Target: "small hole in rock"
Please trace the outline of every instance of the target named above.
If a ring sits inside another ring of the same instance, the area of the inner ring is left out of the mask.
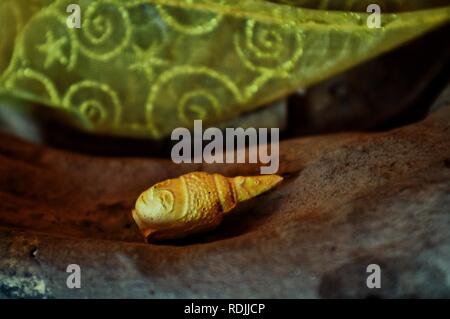
[[[444,165],[445,167],[450,169],[450,159],[446,159],[445,161],[444,159]]]
[[[30,257],[32,258],[36,258],[38,254],[38,249],[37,247],[33,247],[30,251]]]

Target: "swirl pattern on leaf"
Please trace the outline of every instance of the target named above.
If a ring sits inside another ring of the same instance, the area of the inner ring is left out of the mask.
[[[115,125],[119,124],[122,108],[117,93],[111,89],[108,85],[88,80],[72,85],[66,94],[63,100],[63,106],[70,109],[75,110],[91,123],[91,125],[105,125],[110,121]]]
[[[82,28],[78,29],[77,38],[79,42],[80,50],[87,56],[92,59],[106,61],[120,54],[128,46],[132,33],[132,29],[127,9],[114,1],[110,0],[108,1],[94,1],[87,7],[83,22]]]
[[[236,51],[245,66],[252,71],[263,74],[269,73],[273,75],[277,74],[281,76],[285,75],[294,68],[296,63],[300,58],[303,52],[302,32],[289,25],[276,26],[269,24],[258,23],[252,19],[245,22],[245,32],[236,35],[234,41]]]
[[[55,86],[51,80],[43,74],[29,68],[19,70],[11,74],[5,81],[5,86],[7,90],[13,90],[18,91],[23,93],[22,97],[26,97],[27,94],[35,97],[36,101],[42,102],[49,101],[51,106],[58,105],[60,102],[59,94]]]
[[[237,86],[230,78],[209,68],[184,66],[173,68],[163,73],[150,89],[150,93],[146,108],[148,125],[154,134],[158,136],[168,133],[180,123],[189,127],[193,125],[193,120],[198,119],[213,121],[216,118],[221,116],[224,108],[220,102],[226,101],[229,103],[238,103],[242,102],[242,95]],[[160,114],[159,118],[163,118],[168,122],[155,121],[155,113]],[[178,114],[178,118],[172,116],[172,123],[169,119],[170,115],[174,114],[174,110]],[[164,98],[160,97],[164,94]]]
[[[4,0],[0,4],[3,38],[0,42],[0,92],[53,107],[70,114],[76,113],[82,116],[91,131],[104,134],[160,138],[169,134],[173,128],[181,126],[192,127],[194,119],[202,119],[208,124],[214,125],[282,97],[301,87],[306,87],[378,54],[386,51],[450,20],[450,6],[432,10],[383,15],[384,28],[377,30],[368,29],[365,22],[368,15],[364,13],[310,10],[294,6],[276,4],[271,1],[195,0]],[[81,29],[69,29],[66,24],[69,14],[66,10],[68,4],[78,4],[81,8]],[[308,2],[317,7],[328,1],[291,0],[298,4]]]

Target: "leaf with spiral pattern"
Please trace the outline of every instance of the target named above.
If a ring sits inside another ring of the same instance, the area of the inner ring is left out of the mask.
[[[207,125],[217,125],[286,95],[300,88],[304,88],[396,47],[450,20],[450,7],[438,7],[444,4],[441,0],[425,1],[380,1],[380,5],[387,10],[382,16],[382,27],[378,29],[367,28],[368,15],[363,8],[369,1],[307,0],[219,0],[3,0],[0,4],[0,93],[29,101],[73,116],[73,124],[94,133],[144,137],[156,139],[168,136],[173,129],[180,126],[191,127],[195,119],[203,119]],[[82,28],[70,30],[66,24],[68,4],[80,4],[82,15]]]

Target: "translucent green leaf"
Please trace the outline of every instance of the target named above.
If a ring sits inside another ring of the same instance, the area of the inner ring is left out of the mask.
[[[70,116],[72,124],[95,133],[158,138],[169,135],[175,127],[191,127],[194,119],[203,119],[207,124],[214,125],[324,79],[402,44],[448,21],[450,17],[450,7],[398,13],[381,13],[381,28],[368,28],[369,13],[304,9],[300,6],[309,2],[297,0],[295,6],[260,0],[233,1],[229,0],[146,0],[110,1],[80,0],[41,1],[5,0],[0,3],[0,28],[2,35],[0,46],[0,90],[5,94],[36,102]],[[67,28],[67,4],[79,3],[82,14],[82,29]],[[344,8],[353,8],[354,1],[349,1]],[[421,9],[423,1],[412,1]],[[327,7],[338,0],[327,2]]]

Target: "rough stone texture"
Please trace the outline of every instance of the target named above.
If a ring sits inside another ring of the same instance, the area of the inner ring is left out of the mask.
[[[450,297],[450,106],[441,108],[422,122],[383,133],[349,133],[288,140],[281,144],[281,172],[287,177],[281,186],[269,193],[242,205],[215,231],[194,238],[158,245],[145,243],[132,220],[130,212],[137,195],[152,183],[193,170],[203,170],[231,175],[259,173],[258,166],[232,165],[176,165],[167,160],[93,157],[33,145],[0,134],[0,298],[24,297],[43,298],[126,297],[149,298],[174,297],[290,297]],[[382,289],[368,289],[365,284],[367,264],[378,263],[382,270]],[[80,264],[82,271],[82,288],[71,290],[66,287],[66,267],[73,263]]]

